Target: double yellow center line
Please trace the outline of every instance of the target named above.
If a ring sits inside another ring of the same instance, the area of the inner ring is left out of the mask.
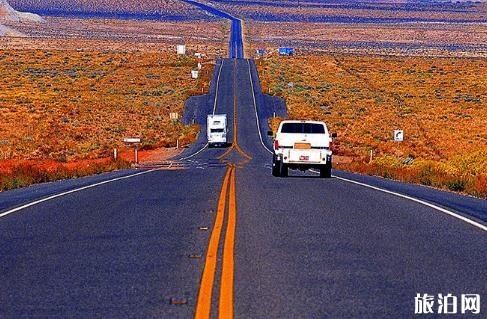
[[[237,71],[237,63],[235,59],[234,63],[233,94],[234,99],[233,100],[233,106],[234,110],[233,115],[233,136],[232,143],[231,147],[226,150],[223,154],[218,157],[218,159],[222,160],[231,153],[232,150],[235,150],[246,159],[242,163],[246,163],[252,159],[252,157],[242,150],[238,143],[238,108],[236,91],[237,85],[236,77]]]
[[[220,193],[214,226],[210,238],[197,300],[195,316],[196,319],[206,319],[210,318],[215,282],[215,277],[217,266],[219,245],[223,226],[225,219],[225,215],[227,216],[225,236],[223,244],[223,257],[221,265],[221,269],[220,288],[218,302],[218,318],[232,319],[234,314],[233,304],[234,286],[234,255],[236,220],[236,164],[227,162],[227,168]],[[252,157],[242,150],[238,143],[238,124],[237,83],[236,77],[237,71],[237,63],[235,59],[234,64],[233,94],[234,98],[233,103],[233,141],[231,147],[217,158],[222,161],[235,149],[244,159],[240,164],[244,164],[250,161]],[[228,211],[227,215],[224,212]]]
[[[223,247],[223,258],[222,262],[218,311],[218,318],[233,319],[233,298],[234,276],[234,252],[236,221],[236,180],[235,173],[236,169],[235,165],[230,164],[227,169],[220,193],[214,227],[211,234],[198,296],[195,315],[195,319],[206,319],[210,318],[214,283],[217,265],[218,251],[227,205],[227,194],[228,196],[228,213],[225,237]]]

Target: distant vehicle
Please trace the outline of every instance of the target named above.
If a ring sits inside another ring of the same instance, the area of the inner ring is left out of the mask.
[[[263,49],[259,48],[261,49],[256,49],[256,54],[259,56],[264,56],[265,52],[265,49]]]
[[[208,115],[207,120],[207,135],[208,143],[209,147],[218,146],[225,146],[227,143],[227,114],[216,114],[214,115]]]
[[[288,47],[280,47],[278,51],[280,56],[293,56],[294,54],[294,48]]]
[[[314,168],[319,170],[321,178],[331,178],[332,160],[332,152],[330,149],[330,144],[332,137],[336,137],[336,134],[330,135],[325,122],[313,121],[286,120],[281,122],[275,137],[273,149],[274,149],[272,172],[273,176],[288,177],[288,169],[292,169],[304,171]],[[274,133],[270,130],[269,135]]]

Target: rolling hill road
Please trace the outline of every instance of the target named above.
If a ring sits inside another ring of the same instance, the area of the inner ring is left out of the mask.
[[[202,123],[202,133],[198,141],[175,160],[171,170],[163,163],[141,169],[118,172],[75,180],[38,185],[29,188],[0,193],[0,318],[85,318],[89,317],[120,318],[398,318],[414,316],[414,297],[418,294],[479,294],[486,296],[487,237],[485,201],[422,187],[334,171],[335,178],[322,179],[311,173],[291,173],[289,178],[271,177],[270,140],[262,134],[266,129],[266,117],[275,111],[279,114],[285,112],[282,100],[262,95],[254,62],[242,58],[243,50],[234,57],[217,61],[209,95],[188,99],[184,120]],[[231,145],[226,148],[207,148],[205,133],[205,116],[211,112],[228,114]]]

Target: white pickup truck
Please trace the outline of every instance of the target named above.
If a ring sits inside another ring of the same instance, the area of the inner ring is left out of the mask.
[[[272,172],[274,176],[286,177],[288,174],[288,169],[298,169],[302,171],[313,168],[318,169],[320,173],[320,177],[327,178],[331,177],[332,161],[332,152],[329,145],[332,141],[332,137],[336,137],[336,134],[330,135],[325,122],[314,121],[286,120],[281,122],[274,140],[274,150]],[[274,134],[270,130],[269,135]]]

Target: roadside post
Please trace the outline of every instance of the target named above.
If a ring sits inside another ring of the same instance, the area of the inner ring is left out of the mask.
[[[136,137],[128,137],[123,139],[123,142],[129,145],[133,145],[134,147],[134,158],[135,164],[138,164],[138,147],[141,142],[141,139]]]
[[[173,123],[178,122],[179,118],[179,113],[175,112],[171,112],[169,115],[170,119]]]
[[[186,45],[182,44],[178,45],[177,46],[177,54],[180,55],[185,55],[186,53]]]

